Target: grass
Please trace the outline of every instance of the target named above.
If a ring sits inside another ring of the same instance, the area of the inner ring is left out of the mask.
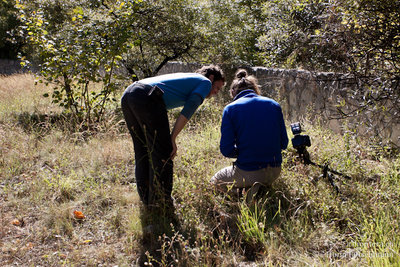
[[[285,151],[281,177],[273,186],[251,203],[246,202],[245,197],[234,194],[217,194],[208,182],[214,173],[233,162],[219,154],[219,130],[220,118],[224,104],[222,99],[206,100],[178,138],[178,155],[174,163],[175,224],[171,224],[161,215],[146,211],[139,202],[134,179],[133,146],[117,109],[95,132],[72,132],[67,120],[56,120],[62,112],[49,103],[49,99],[41,97],[51,89],[41,85],[35,86],[31,75],[14,75],[0,78],[0,266],[23,266],[135,266],[139,265],[182,266],[275,266],[279,265],[302,266],[398,266],[400,246],[399,220],[400,158],[398,154],[374,147],[348,133],[338,136],[316,123],[304,121],[303,126],[313,141],[309,150],[312,160],[320,164],[328,163],[331,168],[351,176],[351,181],[337,177],[336,183],[342,191],[337,195],[325,178],[314,182],[321,173],[321,169],[300,163],[295,150],[290,147]],[[74,210],[82,211],[86,218],[79,220],[74,217]],[[173,110],[170,115],[172,121],[179,111]]]

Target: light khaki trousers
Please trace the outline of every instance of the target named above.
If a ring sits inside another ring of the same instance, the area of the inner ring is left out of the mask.
[[[281,171],[281,167],[267,167],[259,170],[253,171],[248,171],[242,170],[234,165],[222,169],[215,174],[211,179],[211,183],[220,189],[232,187],[235,188],[247,188],[252,187],[255,183],[259,183],[266,186],[270,186],[279,176]]]

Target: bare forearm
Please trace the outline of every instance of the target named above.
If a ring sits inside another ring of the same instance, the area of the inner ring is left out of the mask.
[[[180,114],[176,121],[173,129],[171,135],[171,137],[174,141],[178,135],[184,127],[187,124],[188,120],[186,117],[181,114]]]
[[[177,148],[176,143],[176,139],[178,135],[182,130],[185,126],[187,124],[188,120],[186,117],[181,114],[180,114],[176,121],[173,129],[171,135],[171,139],[173,147],[173,150],[171,154],[171,158],[173,158],[176,156]]]

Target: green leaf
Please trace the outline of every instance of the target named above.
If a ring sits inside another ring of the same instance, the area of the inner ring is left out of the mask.
[[[73,13],[79,15],[83,15],[84,13],[82,7],[78,6],[73,9]]]

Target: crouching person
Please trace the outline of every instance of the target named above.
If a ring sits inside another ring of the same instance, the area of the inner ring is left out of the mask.
[[[253,193],[258,190],[259,185],[269,186],[280,176],[282,159],[281,150],[287,148],[288,140],[286,129],[281,108],[277,102],[269,98],[260,95],[260,90],[257,84],[256,77],[248,75],[246,70],[240,69],[235,73],[235,78],[231,85],[230,91],[233,101],[224,108],[221,127],[220,151],[226,157],[238,159],[232,165],[220,170],[212,177],[211,181],[220,191],[225,191],[229,188],[238,189],[245,189],[252,188]]]

